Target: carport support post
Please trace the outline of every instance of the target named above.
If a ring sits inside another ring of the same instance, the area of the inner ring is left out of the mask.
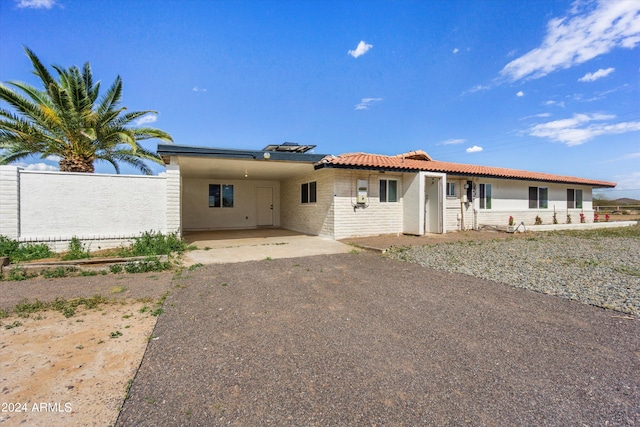
[[[20,168],[13,166],[4,165],[0,167],[0,234],[11,239],[19,239],[20,211]]]
[[[177,232],[180,237],[181,235],[181,183],[180,170],[176,160],[172,156],[170,164],[166,166],[166,233]]]

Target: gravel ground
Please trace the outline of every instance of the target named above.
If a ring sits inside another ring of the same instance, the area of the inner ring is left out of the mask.
[[[546,234],[528,238],[477,241],[443,244],[394,248],[388,252],[390,257],[456,273],[461,273],[551,295],[556,295],[600,307],[612,309],[635,315],[640,315],[640,241],[632,238],[602,238],[593,239]]]
[[[429,268],[368,252],[204,266],[174,279],[148,348],[117,422],[117,426],[312,425],[598,425],[621,426],[640,425],[640,321],[620,313],[472,277]]]

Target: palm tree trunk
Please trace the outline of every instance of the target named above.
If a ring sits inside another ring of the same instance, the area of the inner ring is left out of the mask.
[[[94,173],[94,169],[93,160],[78,155],[72,154],[61,159],[59,162],[60,171],[67,172]]]

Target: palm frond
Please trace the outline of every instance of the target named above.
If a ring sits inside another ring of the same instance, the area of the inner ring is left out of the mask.
[[[117,76],[115,81],[110,87],[102,98],[99,104],[97,111],[99,115],[102,115],[113,109],[117,107],[121,99],[122,93],[122,81],[120,77],[121,76]]]
[[[43,83],[43,86],[47,87],[50,83],[55,83],[55,81],[46,68],[35,54],[35,53],[26,47],[24,47],[25,52],[31,61],[34,68],[34,74],[40,78]]]

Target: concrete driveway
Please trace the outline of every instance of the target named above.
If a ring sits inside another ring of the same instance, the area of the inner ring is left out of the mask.
[[[191,245],[195,245],[198,249],[186,253],[183,259],[184,265],[231,263],[269,259],[292,258],[296,257],[345,253],[352,252],[353,247],[334,240],[283,229],[267,228],[263,229],[186,232],[183,238]]]

